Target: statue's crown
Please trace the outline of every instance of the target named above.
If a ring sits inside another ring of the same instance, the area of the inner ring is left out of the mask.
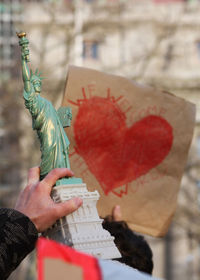
[[[31,81],[35,79],[36,78],[40,80],[41,81],[46,78],[41,77],[41,74],[43,73],[39,72],[39,71],[37,68],[34,74],[31,69],[30,75],[30,79]]]

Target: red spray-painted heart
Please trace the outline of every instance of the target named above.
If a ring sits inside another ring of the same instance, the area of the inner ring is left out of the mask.
[[[76,151],[85,161],[89,169],[99,182],[105,194],[107,194],[114,189],[130,182],[145,174],[150,170],[162,162],[169,152],[171,148],[173,140],[173,131],[171,126],[165,119],[160,116],[152,115],[145,117],[128,128],[126,125],[126,117],[119,107],[116,102],[109,98],[95,97],[83,100],[80,105],[74,125],[74,131],[76,146]]]

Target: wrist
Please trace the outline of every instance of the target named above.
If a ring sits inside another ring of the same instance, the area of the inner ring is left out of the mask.
[[[34,222],[29,215],[27,215],[24,211],[19,208],[19,210],[17,207],[13,209],[10,209],[20,217],[26,219],[29,224],[31,227],[31,231],[35,233],[33,234],[37,234],[39,233],[38,230],[37,226]]]

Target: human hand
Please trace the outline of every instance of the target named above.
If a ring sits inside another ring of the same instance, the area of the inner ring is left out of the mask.
[[[58,168],[53,170],[41,181],[39,181],[40,173],[39,167],[34,167],[29,170],[28,179],[28,183],[24,190],[21,193],[18,198],[15,208],[18,211],[29,217],[36,227],[39,233],[44,231],[56,222],[56,220],[73,212],[79,208],[82,204],[82,200],[79,198],[74,198],[62,203],[55,203],[50,196],[52,188],[56,181],[60,178],[67,176],[73,176],[73,172],[66,168]]]

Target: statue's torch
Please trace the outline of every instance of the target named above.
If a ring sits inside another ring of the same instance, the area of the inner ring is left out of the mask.
[[[24,55],[26,62],[29,62],[29,51],[28,46],[29,42],[27,38],[26,37],[26,33],[24,32],[20,32],[18,33],[17,31],[17,35],[20,40],[19,41],[19,45],[21,46],[22,54]]]

